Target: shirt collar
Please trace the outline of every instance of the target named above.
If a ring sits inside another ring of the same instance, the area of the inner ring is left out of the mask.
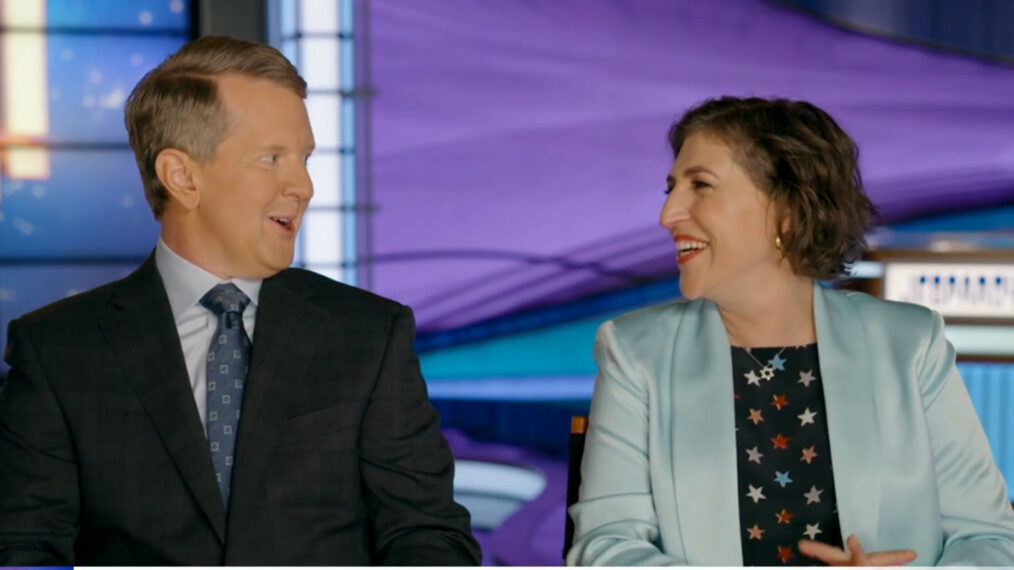
[[[252,305],[257,307],[262,280],[256,280],[236,278],[224,281],[209,272],[185,259],[175,252],[159,237],[155,252],[155,263],[164,284],[174,319],[178,323],[186,310],[198,304],[205,293],[219,283],[230,282],[234,284],[248,296]]]

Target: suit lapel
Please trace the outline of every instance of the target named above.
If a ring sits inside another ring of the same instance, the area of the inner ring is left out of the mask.
[[[317,345],[322,326],[326,322],[328,313],[310,300],[311,292],[298,286],[286,271],[264,281],[261,289],[256,320],[250,369],[244,393],[232,483],[232,500],[229,517],[256,517],[260,483],[273,451],[280,428],[287,415],[293,389],[305,375]]]
[[[225,538],[225,516],[204,433],[191,388],[178,334],[166,294],[151,255],[139,269],[125,279],[112,295],[111,304],[118,310],[99,321],[110,348],[119,362],[131,387],[142,404],[183,479],[221,540]]]
[[[683,547],[689,563],[695,565],[742,566],[739,524],[738,489],[731,351],[725,330],[717,310],[711,302],[695,301],[687,308],[676,335],[673,362],[673,377],[678,378],[673,391],[674,422],[673,435],[673,467],[676,502]]]
[[[828,428],[838,510],[843,539],[855,533],[863,545],[877,544],[880,493],[879,468],[879,427],[875,404],[875,383],[879,380],[873,377],[869,359],[872,353],[868,345],[862,321],[847,296],[815,285],[814,304],[820,367],[826,404]]]

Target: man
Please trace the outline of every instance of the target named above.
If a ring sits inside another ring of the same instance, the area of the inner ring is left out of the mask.
[[[304,104],[307,86],[294,67],[272,47],[228,38],[208,37],[191,42],[143,78],[127,101],[126,122],[147,198],[162,229],[155,252],[139,269],[124,279],[49,306],[11,322],[5,358],[12,368],[0,396],[0,565],[261,565],[476,564],[480,554],[469,530],[469,513],[452,500],[453,463],[411,348],[415,324],[407,307],[302,270],[290,269],[297,230],[313,189],[304,163],[315,145]]]

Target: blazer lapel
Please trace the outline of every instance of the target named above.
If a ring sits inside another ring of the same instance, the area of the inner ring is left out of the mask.
[[[220,539],[225,540],[225,515],[203,429],[190,385],[178,334],[166,294],[152,255],[139,269],[125,279],[112,295],[111,304],[118,310],[99,321],[109,345],[122,368],[129,383],[142,404],[183,479]]]
[[[317,345],[322,325],[327,322],[328,312],[310,300],[310,291],[300,287],[284,272],[264,281],[260,292],[253,343],[251,363],[243,398],[242,411],[237,441],[232,483],[232,500],[229,517],[258,517],[256,497],[260,495],[259,486],[272,454],[281,425],[287,416],[292,390],[306,374]]]
[[[741,566],[742,562],[739,525],[738,490],[731,352],[727,336],[716,307],[708,301],[694,301],[686,310],[676,333],[673,362],[673,378],[678,378],[673,390],[673,468],[676,503],[683,546],[688,564],[695,565]]]
[[[820,367],[826,404],[828,428],[839,518],[844,539],[854,533],[863,545],[877,544],[880,494],[879,467],[879,426],[875,403],[875,383],[869,359],[875,352],[868,346],[863,324],[852,303],[845,294],[826,289],[815,284],[814,305]]]

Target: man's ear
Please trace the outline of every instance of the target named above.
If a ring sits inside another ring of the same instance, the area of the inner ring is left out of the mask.
[[[174,200],[186,210],[196,209],[201,199],[195,181],[196,168],[197,164],[186,152],[173,148],[167,148],[160,151],[155,161],[155,168],[158,178],[167,191],[170,199]]]

